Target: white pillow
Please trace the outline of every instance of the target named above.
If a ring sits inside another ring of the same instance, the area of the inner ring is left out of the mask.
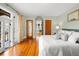
[[[73,32],[72,34],[68,39],[69,42],[74,43],[76,42],[77,38],[79,38],[79,33],[77,32]]]
[[[73,32],[74,31],[70,31],[62,30],[62,32],[68,34],[70,36]]]
[[[68,39],[68,34],[64,33],[58,33],[56,37],[57,40],[62,40],[67,41]]]

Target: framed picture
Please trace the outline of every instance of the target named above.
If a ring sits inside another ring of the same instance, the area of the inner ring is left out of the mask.
[[[77,11],[74,11],[68,14],[68,22],[73,21],[79,20],[79,10],[75,10]]]

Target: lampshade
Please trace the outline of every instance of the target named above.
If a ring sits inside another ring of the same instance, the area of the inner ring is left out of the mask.
[[[56,27],[57,31],[59,29],[59,25],[57,25]]]

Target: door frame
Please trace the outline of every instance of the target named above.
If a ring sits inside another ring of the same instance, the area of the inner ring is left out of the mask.
[[[26,20],[26,35],[27,33],[26,37],[28,38],[33,38],[33,20]],[[28,35],[28,28],[27,30],[28,26],[28,22],[31,21],[32,23],[32,36],[30,37]]]

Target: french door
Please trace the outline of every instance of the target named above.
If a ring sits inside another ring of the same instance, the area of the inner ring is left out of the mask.
[[[3,36],[4,34],[4,43],[3,43],[5,48],[11,47],[10,46],[11,41],[10,38],[10,21],[8,20],[9,21],[5,21],[4,24],[4,31],[3,29],[4,33]]]
[[[4,21],[7,19],[3,20],[2,18],[2,21],[0,17],[0,50],[1,48],[3,52],[6,48],[10,47],[11,40],[10,39],[10,24],[11,26],[9,19],[8,21]]]

